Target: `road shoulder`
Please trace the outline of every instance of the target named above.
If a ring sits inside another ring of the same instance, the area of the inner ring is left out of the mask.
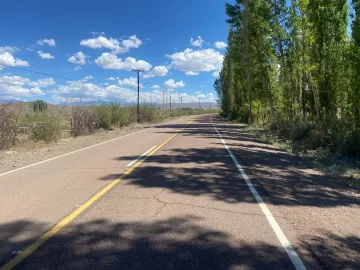
[[[300,158],[282,151],[266,143],[247,133],[241,125],[228,124],[223,122],[217,122],[218,128],[227,143],[231,148],[235,155],[245,166],[247,172],[252,181],[261,192],[262,196],[269,206],[274,215],[285,216],[285,220],[280,220],[280,225],[303,256],[308,257],[307,266],[312,259],[319,265],[327,269],[360,269],[360,264],[358,260],[360,253],[360,225],[358,221],[360,214],[360,190],[331,181],[320,173],[310,168],[305,161]]]

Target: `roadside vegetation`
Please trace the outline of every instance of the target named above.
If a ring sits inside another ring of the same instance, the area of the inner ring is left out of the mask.
[[[29,103],[0,104],[0,149],[7,149],[19,143],[25,143],[29,141],[41,141],[47,143],[55,142],[62,138],[71,136],[75,137],[101,131],[109,131],[137,124],[136,110],[136,106],[122,106],[118,103],[105,103],[100,105],[82,106],[77,105],[69,106],[56,106],[40,100]],[[140,123],[154,123],[165,120],[171,117],[176,117],[201,114],[213,113],[217,113],[217,110],[210,110],[192,109],[188,108],[172,110],[162,110],[152,104],[142,104],[140,107]]]
[[[353,0],[350,7],[348,1],[306,0],[288,1],[284,0],[252,1],[236,0],[234,4],[226,4],[226,11],[230,28],[228,38],[228,46],[219,78],[213,83],[218,95],[224,118],[249,124],[249,130],[266,141],[292,153],[309,157],[313,162],[314,166],[335,179],[342,179],[352,184],[360,185],[360,30],[360,1]]]

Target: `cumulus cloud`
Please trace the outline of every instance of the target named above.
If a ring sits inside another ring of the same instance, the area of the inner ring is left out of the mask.
[[[158,85],[154,85],[150,88],[155,89],[159,89],[161,87]]]
[[[143,75],[143,78],[149,78],[157,76],[166,76],[168,73],[168,69],[164,66],[158,66],[154,67],[152,71],[148,73]]]
[[[99,36],[99,37],[85,40],[81,40],[80,45],[90,48],[94,49],[105,48],[113,50],[119,47],[119,43],[120,44],[118,40],[114,38],[109,38],[109,39],[103,36]]]
[[[137,87],[137,79],[133,77],[129,77],[131,78],[126,78],[122,80],[119,80],[118,83],[121,87],[122,86]]]
[[[38,45],[43,46],[46,44],[52,47],[55,47],[56,45],[56,41],[53,39],[40,39],[42,40],[38,40],[37,43]]]
[[[0,91],[2,99],[18,99],[26,97],[40,96],[46,94],[39,87],[47,87],[56,83],[52,78],[47,78],[35,81],[31,81],[30,79],[24,77],[18,76],[8,76],[0,76]]]
[[[173,89],[176,88],[181,88],[185,86],[184,82],[182,81],[176,82],[172,79],[170,79],[168,80],[164,83],[164,86],[167,88]]]
[[[71,99],[81,98],[84,101],[95,101],[100,100],[107,101],[130,102],[135,102],[137,99],[137,91],[134,89],[129,89],[121,86],[113,85],[104,85],[100,86],[95,84],[90,83],[81,81],[73,81],[66,85],[61,85],[53,91],[53,99],[58,102],[63,102],[70,98]],[[140,102],[149,102],[161,104],[163,100],[163,92],[157,89],[150,91],[140,91]],[[185,93],[180,94],[183,98],[183,103],[188,102],[198,102],[198,95],[189,95]],[[213,94],[202,94],[205,98],[201,98],[201,102],[214,102],[215,100]],[[173,103],[179,102],[181,100],[173,98]]]
[[[124,59],[126,60],[122,60],[122,58],[118,58],[115,54],[107,53],[102,53],[100,57],[98,57],[95,61],[96,64],[104,68],[105,69],[110,69],[125,70],[130,71],[134,69],[138,69],[146,71],[150,70],[151,66],[152,65],[146,62],[147,61],[139,60],[134,59],[136,58],[128,57]]]
[[[187,48],[184,52],[177,52],[171,55],[166,56],[172,60],[172,66],[176,69],[190,74],[202,72],[217,71],[221,69],[223,60],[223,55],[217,51],[212,49],[196,50],[191,49]]]
[[[56,82],[51,78],[46,78],[44,79],[40,79],[36,81],[32,81],[27,83],[31,86],[38,87],[46,87],[50,86],[55,85]]]
[[[132,48],[137,48],[141,46],[142,45],[142,41],[135,36],[137,35],[130,36],[128,39],[120,40],[111,37],[109,38],[100,35],[99,37],[83,40],[81,40],[80,45],[84,46],[89,48],[96,49],[104,48],[112,50],[115,53],[123,53],[128,51]]]
[[[78,71],[83,69],[79,66],[75,66],[77,67],[73,68],[74,71]]]
[[[2,47],[0,47],[0,70],[5,67],[8,66],[12,67],[19,66],[29,66],[29,63],[26,61],[14,57],[13,54],[20,50],[16,47],[6,46]]]
[[[227,47],[227,44],[224,42],[218,41],[214,43],[215,47],[218,49],[223,49]]]
[[[204,41],[201,37],[202,36],[198,36],[197,39],[195,39],[191,38],[190,41],[191,45],[195,47],[202,47],[202,45]]]
[[[37,50],[37,54],[43,59],[54,59],[56,58],[49,53],[42,52],[40,49],[38,52]]]
[[[86,63],[86,59],[87,57],[84,53],[80,52],[78,52],[72,55],[72,56],[68,58],[68,62],[75,64],[84,65]]]

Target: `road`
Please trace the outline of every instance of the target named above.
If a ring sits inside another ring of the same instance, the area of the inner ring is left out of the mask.
[[[0,260],[4,269],[116,269],[317,269],[320,264],[298,242],[296,232],[291,223],[276,206],[272,205],[267,193],[257,185],[246,167],[242,167],[241,157],[232,148],[226,125],[219,123],[215,116],[206,115],[185,118],[147,129],[95,146],[0,176]]]

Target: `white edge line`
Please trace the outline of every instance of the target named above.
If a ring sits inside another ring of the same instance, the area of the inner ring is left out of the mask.
[[[127,166],[128,167],[132,166],[133,164],[146,155],[155,148],[157,147],[155,146],[154,146],[148,150],[140,156],[134,160],[130,162]]]
[[[142,132],[149,130],[153,128],[159,127],[163,125],[177,121],[182,119],[184,118],[179,118],[181,119],[176,119],[168,122],[162,123],[164,124],[155,125],[149,128],[145,128],[139,131],[124,135],[124,136],[119,137],[106,141],[93,145],[83,148],[67,153],[48,159],[35,163],[25,166],[19,168],[0,174],[0,177],[11,173],[25,169],[31,167],[50,161],[66,156],[82,151],[88,149],[104,144],[120,139],[126,137]],[[186,118],[188,117],[183,117]]]
[[[286,252],[294,266],[296,270],[306,270],[305,266],[291,244],[275,219],[269,209],[264,202],[254,186],[246,174],[228,146],[222,137],[220,133],[212,121],[210,116],[210,120],[220,139],[242,176],[250,190],[268,221],[276,235]]]

